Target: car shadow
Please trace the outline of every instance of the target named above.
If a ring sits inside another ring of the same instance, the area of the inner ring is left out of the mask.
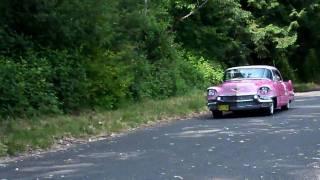
[[[263,111],[259,110],[248,110],[246,111],[227,112],[224,112],[223,116],[219,118],[213,118],[211,114],[212,113],[208,113],[205,117],[207,119],[201,119],[204,120],[228,120],[240,118],[257,117],[271,117],[271,116],[264,113]],[[280,114],[284,112],[290,111],[292,109],[287,110],[283,110],[277,109],[272,116],[274,116],[278,114]]]

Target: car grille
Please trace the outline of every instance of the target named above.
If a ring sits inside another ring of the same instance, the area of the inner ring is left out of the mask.
[[[254,95],[245,95],[243,96],[221,96],[221,100],[225,102],[234,102],[249,101],[253,101],[254,99]]]
[[[251,106],[258,104],[257,103],[253,101],[249,101],[247,102],[239,102],[235,103],[235,102],[228,104],[232,107],[236,107]]]

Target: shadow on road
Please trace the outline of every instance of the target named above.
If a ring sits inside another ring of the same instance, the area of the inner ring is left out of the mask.
[[[266,115],[263,111],[259,110],[253,110],[249,111],[245,111],[229,112],[225,112],[223,116],[224,117],[214,119],[211,114],[210,112],[201,118],[201,120],[206,120],[204,121],[211,120],[228,120],[240,118],[257,117],[270,117],[270,115]],[[276,116],[283,113],[290,111],[292,111],[294,108],[284,111],[282,110],[277,110],[275,111],[273,116]]]

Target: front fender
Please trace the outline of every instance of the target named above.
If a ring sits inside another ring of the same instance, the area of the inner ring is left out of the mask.
[[[214,100],[218,97],[220,92],[221,92],[221,88],[217,86],[215,86],[207,88],[207,99],[210,100]],[[217,93],[213,96],[209,96],[208,93],[209,90],[215,90]]]

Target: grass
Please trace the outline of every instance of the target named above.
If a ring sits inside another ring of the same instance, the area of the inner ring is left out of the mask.
[[[148,100],[139,103],[128,105],[128,107],[113,111],[84,112],[79,115],[63,115],[51,117],[38,117],[30,119],[10,119],[0,121],[0,156],[13,155],[23,152],[38,149],[48,149],[57,141],[64,138],[86,138],[98,135],[107,135],[143,125],[152,122],[163,120],[170,118],[175,118],[188,115],[195,112],[200,112],[206,110],[204,95],[202,91],[194,91],[194,92],[184,96],[171,98],[164,100]]]
[[[312,82],[308,82],[310,83],[296,83],[294,84],[294,88],[296,92],[305,92],[317,90],[320,90],[320,85]]]

